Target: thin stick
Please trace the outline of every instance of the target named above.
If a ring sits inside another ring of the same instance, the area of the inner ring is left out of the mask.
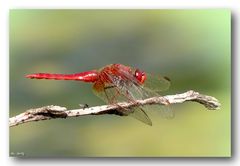
[[[181,94],[163,96],[161,97],[156,97],[148,98],[143,100],[139,100],[138,99],[136,103],[126,103],[128,102],[119,103],[115,105],[106,105],[84,108],[71,110],[67,110],[67,108],[59,106],[49,105],[51,106],[45,106],[40,108],[30,109],[16,116],[9,119],[9,123],[10,127],[29,122],[36,121],[47,120],[59,118],[78,117],[78,116],[89,115],[112,114],[117,114],[117,111],[116,111],[119,107],[124,108],[130,108],[145,105],[151,105],[155,104],[166,105],[172,104],[183,103],[189,101],[197,102],[203,105],[209,110],[215,110],[220,109],[221,104],[219,102],[216,98],[210,96],[199,94],[199,93],[192,90],[191,90]]]

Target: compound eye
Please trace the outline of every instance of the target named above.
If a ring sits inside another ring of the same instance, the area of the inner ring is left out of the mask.
[[[143,84],[146,79],[146,75],[145,72],[141,71],[138,69],[135,71],[135,76],[138,81],[142,84]]]

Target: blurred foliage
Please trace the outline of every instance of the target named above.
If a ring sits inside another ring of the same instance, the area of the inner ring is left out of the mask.
[[[171,78],[172,86],[165,94],[172,94],[179,93],[192,89],[204,94],[214,96],[219,99],[222,105],[221,110],[217,111],[208,111],[201,105],[194,103],[187,103],[171,106],[175,113],[175,118],[171,120],[162,119],[158,110],[154,109],[148,113],[153,122],[152,128],[129,117],[120,117],[111,115],[91,116],[61,120],[55,120],[24,124],[10,129],[10,152],[24,152],[26,156],[231,156],[230,136],[231,128],[231,48],[231,16],[229,10],[10,10],[10,116],[14,116],[28,109],[52,104],[64,106],[68,108],[77,108],[79,103],[86,103],[92,106],[104,103],[92,93],[91,84],[69,81],[32,80],[24,78],[24,75],[39,72],[62,73],[75,73],[93,69],[97,69],[112,63],[120,63],[142,69],[150,73],[159,73]]]

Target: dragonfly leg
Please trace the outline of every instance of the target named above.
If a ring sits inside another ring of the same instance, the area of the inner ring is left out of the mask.
[[[117,87],[113,85],[111,86],[104,87],[104,89],[107,89]]]
[[[90,106],[87,104],[79,104],[80,108],[83,109],[88,108]]]

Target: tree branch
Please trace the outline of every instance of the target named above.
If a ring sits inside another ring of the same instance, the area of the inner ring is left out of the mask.
[[[142,100],[137,100],[136,103],[128,103],[126,102],[120,103],[113,105],[106,105],[91,107],[84,108],[71,110],[67,110],[65,107],[57,106],[49,105],[51,106],[45,106],[40,108],[30,109],[25,112],[18,115],[9,119],[9,123],[10,127],[29,122],[33,121],[48,120],[57,118],[61,118],[76,117],[86,115],[112,114],[114,114],[121,115],[116,111],[119,107],[124,108],[130,108],[145,105],[151,105],[155,104],[166,105],[172,104],[183,103],[189,101],[197,102],[203,105],[208,109],[211,110],[215,110],[220,109],[221,104],[219,102],[216,98],[210,96],[199,94],[199,93],[192,90],[191,90],[181,94],[163,96],[161,97],[155,97],[149,98]]]

